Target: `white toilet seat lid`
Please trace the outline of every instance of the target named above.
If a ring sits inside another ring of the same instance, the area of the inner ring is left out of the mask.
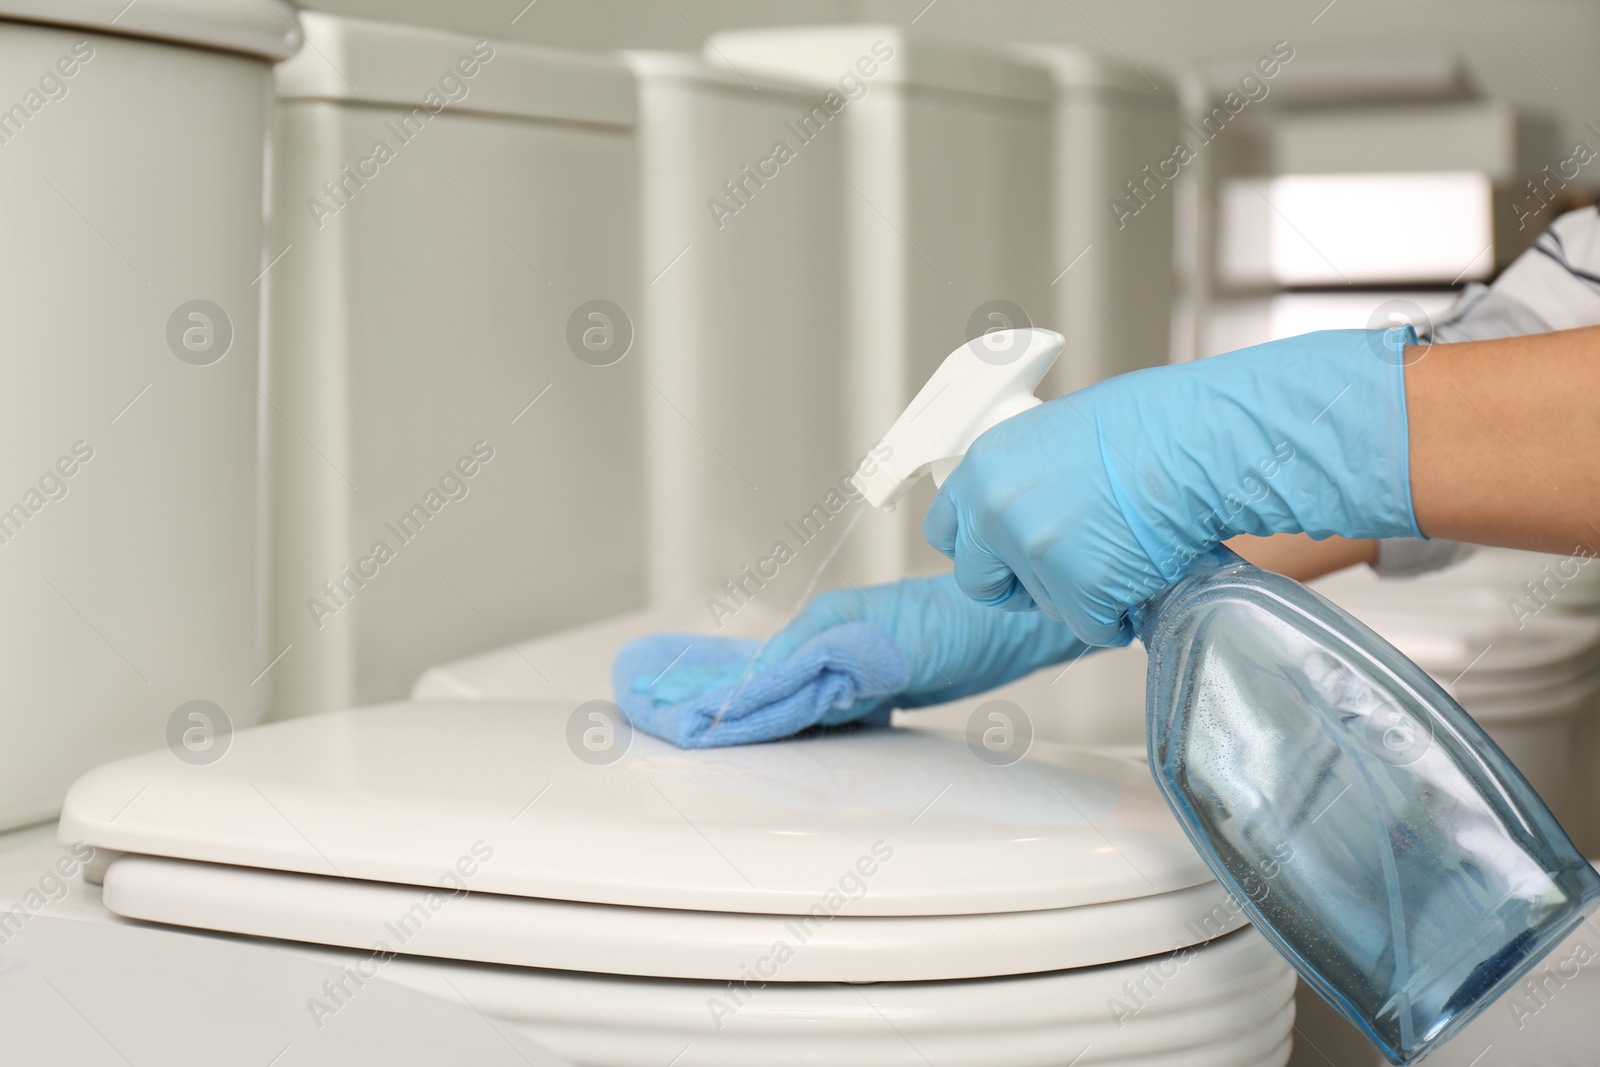
[[[958,915],[1071,908],[1166,894],[1213,882],[1143,768],[1125,760],[1040,741],[1011,767],[982,762],[962,737],[910,729],[851,731],[764,745],[687,752],[637,733],[622,758],[601,767],[580,760],[567,741],[575,709],[560,705],[435,702],[374,706],[239,731],[220,760],[196,767],[163,750],[105,765],[80,778],[65,800],[60,837],[110,850],[408,885],[435,886],[462,879],[475,892],[652,908],[797,915],[842,895],[852,916]]]
[[[128,918],[268,938],[380,952],[507,965],[662,978],[856,983],[980,978],[1068,970],[1154,956],[1220,936],[1246,924],[1242,912],[1226,903],[1215,883],[1126,901],[1040,911],[945,916],[889,917],[840,914],[804,917],[627,907],[424,888],[124,854],[106,870],[103,899],[110,911]]]

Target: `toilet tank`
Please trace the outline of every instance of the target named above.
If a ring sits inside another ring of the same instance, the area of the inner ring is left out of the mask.
[[[841,138],[824,136],[788,154],[774,152],[779,141],[796,141],[786,126],[823,99],[816,88],[732,72],[683,53],[643,52],[626,55],[639,84],[642,353],[651,377],[645,398],[652,599],[657,605],[693,604],[699,624],[717,631],[755,602],[786,612],[861,503],[846,479],[854,461],[841,436],[842,307]]]
[[[1050,284],[1063,265],[1052,265],[1050,170],[1053,86],[1047,71],[1004,50],[926,35],[903,27],[854,25],[726,32],[712,36],[704,57],[739,72],[802,80],[819,92],[820,101],[779,134],[802,155],[824,137],[841,141],[845,230],[842,431],[849,453],[859,458],[880,438],[948,352],[988,330],[1029,324],[1057,328]],[[922,539],[921,519],[933,490],[920,487],[894,515],[864,515],[839,563],[854,581],[880,581],[949,566]]]
[[[1180,132],[1177,86],[1160,74],[1087,48],[1053,44],[1019,46],[1018,53],[1048,69],[1055,87],[1054,134],[1052,138],[1053,258],[1057,272],[1051,276],[1053,326],[1067,337],[1066,353],[1051,374],[1051,385],[1068,393],[1119,373],[1168,362],[1174,292],[1174,207],[1182,177],[1173,152]]]
[[[143,0],[137,5],[0,1],[0,328],[0,671],[6,699],[0,713],[0,829],[52,817],[72,779],[92,766],[170,742],[182,757],[204,759],[226,726],[248,726],[262,714],[266,655],[260,627],[257,428],[264,158],[271,104],[271,64],[299,44],[294,22],[269,0]]]
[[[434,662],[640,606],[645,596],[645,512],[641,471],[643,369],[632,341],[639,314],[636,280],[635,95],[633,77],[620,61],[444,32],[305,12],[301,19],[309,46],[278,70],[272,247],[270,417],[273,520],[272,632],[274,715],[294,715],[403,696],[418,672]]]

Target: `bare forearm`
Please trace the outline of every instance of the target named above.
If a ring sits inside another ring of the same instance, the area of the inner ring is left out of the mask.
[[[1407,348],[1406,382],[1412,498],[1419,528],[1428,536],[1534,550],[1570,552],[1577,544],[1600,545],[1600,327],[1500,340]]]
[[[1240,556],[1259,567],[1304,582],[1362,563],[1371,564],[1376,560],[1378,542],[1371,540],[1354,540],[1338,537],[1331,537],[1318,541],[1305,534],[1280,534],[1269,537],[1242,536],[1231,539],[1227,544]]]
[[[1600,551],[1600,327],[1499,340],[1408,348],[1406,376],[1412,498],[1419,527],[1428,536],[1543,551],[1570,552],[1579,544]],[[1229,544],[1256,565],[1305,581],[1376,558],[1376,542],[1330,538],[1317,542],[1304,535],[1280,535],[1268,538],[1239,537]]]

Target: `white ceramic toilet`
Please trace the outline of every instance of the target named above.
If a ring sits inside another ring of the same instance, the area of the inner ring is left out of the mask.
[[[199,700],[211,730],[256,722],[265,706],[258,587],[261,549],[256,476],[263,189],[273,63],[300,43],[294,23],[267,0],[147,0],[126,10],[88,0],[0,2],[0,195],[9,206],[0,220],[0,409],[0,672],[13,708],[0,761],[0,830],[49,818],[74,777],[97,762],[158,745],[180,706]]]
[[[301,19],[309,46],[277,70],[273,267],[270,273],[273,496],[272,633],[274,715],[297,715],[401,696],[421,669],[499,639],[553,631],[644,604],[646,592],[642,409],[646,377],[633,341],[638,328],[634,78],[619,59],[307,11]]]
[[[0,1060],[6,1063],[211,1065],[216,1063],[557,1065],[557,1060],[517,1034],[496,1034],[470,1006],[392,986],[367,988],[340,1013],[339,1026],[317,1027],[304,998],[343,976],[335,967],[268,949],[115,924],[83,881],[83,853],[56,849],[49,825],[71,781],[91,765],[165,745],[202,758],[265,711],[259,482],[261,292],[268,261],[263,223],[273,64],[301,44],[292,8],[269,0],[151,0],[109,4],[80,0],[4,0],[0,17],[0,313],[5,359],[0,375],[0,552],[0,671],[9,697],[0,767],[0,961]]]
[[[781,744],[689,752],[624,730],[595,745],[593,706],[458,701],[385,705],[279,722],[237,734],[224,760],[197,769],[160,752],[107,765],[80,779],[67,799],[59,835],[115,854],[104,874],[104,904],[126,918],[351,950],[337,959],[419,987],[447,989],[578,1064],[838,1063],[1283,1065],[1289,1053],[1294,976],[1238,917],[1179,830],[1139,762],[1038,742],[1017,761],[954,735],[912,730],[845,732]]]
[[[484,1025],[483,1015],[446,990],[441,997],[385,982],[365,982],[358,990],[338,966],[297,953],[150,928],[97,916],[88,921],[38,915],[0,947],[0,1019],[6,1063],[66,1063],[78,1067],[157,1063],[172,1067],[208,1067],[220,1063],[292,1062],[314,1067],[380,1062],[391,1067],[424,1067],[440,1063],[469,1063],[486,1067],[571,1067],[521,1035]],[[306,1011],[306,1003],[342,983],[353,992],[329,1022]]]
[[[850,519],[838,489],[855,462],[841,433],[843,305],[842,139],[818,136],[780,163],[772,158],[775,143],[797,141],[786,127],[818,100],[815,89],[711,65],[689,53],[641,52],[625,54],[638,84],[640,353],[651,379],[645,400],[645,489],[650,508],[648,539],[651,603],[700,605],[699,624],[721,626],[754,605],[790,605]],[[744,191],[738,211],[720,212],[713,205],[731,203],[729,189]],[[773,552],[781,540],[794,558]]]
[[[1049,71],[1055,90],[1051,165],[1052,223],[1051,326],[1067,338],[1066,353],[1047,380],[1059,391],[1070,392],[1119,373],[1166,363],[1171,353],[1169,310],[1174,298],[1174,204],[1180,190],[1152,169],[1171,156],[1179,130],[1176,86],[1158,71],[1134,67],[1120,56],[1056,43],[1019,46],[1018,54]]]

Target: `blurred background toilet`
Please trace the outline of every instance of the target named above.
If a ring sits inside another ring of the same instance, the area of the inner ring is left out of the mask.
[[[1175,169],[1164,178],[1160,166],[1171,159],[1179,132],[1177,86],[1164,74],[1123,63],[1099,51],[1056,44],[1019,46],[1018,55],[1048,70],[1055,90],[1050,175],[1052,241],[1049,319],[1039,322],[1065,334],[1067,350],[1048,381],[1059,393],[1071,392],[1113,375],[1168,362],[1172,345],[1170,317],[1151,310],[1172,307],[1175,294],[1175,202],[1179,192]]]
[[[640,462],[644,375],[633,345],[638,314],[634,79],[621,61],[432,30],[306,12],[301,18],[310,46],[277,70],[275,221],[269,275],[273,357],[269,390],[273,470],[272,656],[275,715],[300,715],[400,695],[427,664],[497,641],[497,634],[548,631],[643,605],[646,595],[644,477]],[[571,566],[574,558],[607,560],[604,569]]]
[[[94,764],[160,744],[170,721],[211,734],[254,722],[265,709],[260,593],[263,557],[257,482],[263,190],[273,63],[299,46],[295,22],[267,0],[222,0],[202,6],[171,0],[150,0],[129,11],[91,2],[0,2],[0,194],[11,207],[0,224],[0,319],[6,330],[0,427],[0,666],[10,707],[0,765],[0,830],[52,817],[72,779]]]
[[[851,521],[840,487],[856,461],[841,432],[844,397],[843,261],[842,138],[833,132],[801,144],[792,129],[822,97],[809,86],[734,71],[683,53],[627,53],[639,90],[640,355],[650,375],[644,402],[646,494],[649,501],[649,570],[652,607],[683,613],[677,625],[721,629],[755,603],[782,612],[799,600],[808,577]]]
[[[842,142],[844,246],[844,384],[842,431],[850,455],[863,456],[949,351],[989,330],[1030,324],[1050,314],[1051,245],[1050,147],[1053,86],[1045,70],[993,46],[977,46],[898,27],[851,25],[732,31],[711,36],[704,58],[752,77],[763,74],[804,82],[819,95],[807,114],[792,120],[796,141],[835,137]],[[920,517],[930,496],[926,490],[908,500],[898,515],[863,519],[843,562],[857,581],[881,581],[939,568],[943,562],[920,537]]]

